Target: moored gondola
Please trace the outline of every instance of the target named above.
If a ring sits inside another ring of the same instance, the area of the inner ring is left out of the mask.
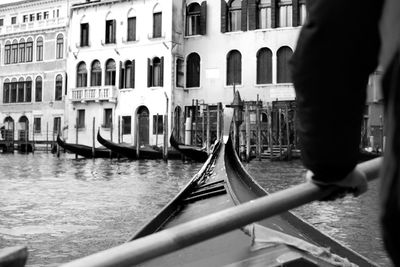
[[[176,140],[175,139],[173,135],[171,135],[170,138],[170,142],[171,146],[175,148],[178,151],[184,156],[196,161],[200,162],[204,162],[207,160],[208,156],[207,151],[205,151],[205,149],[199,147],[182,144],[180,143]]]
[[[92,147],[80,144],[76,144],[68,143],[61,139],[61,138],[58,134],[57,139],[57,143],[59,146],[72,153],[75,154],[82,156],[86,158],[101,158],[116,157],[116,154],[109,150],[109,149],[101,147],[99,148],[95,148],[94,151],[94,156],[93,153],[93,149]]]
[[[148,145],[139,147],[139,157],[137,154],[137,147],[130,144],[124,143],[120,144],[104,139],[101,135],[98,130],[97,138],[98,142],[115,153],[130,159],[163,159],[163,152],[162,148],[157,147]],[[168,158],[180,158],[180,154],[176,151],[168,151]]]
[[[85,266],[128,266],[139,263],[144,266],[299,266],[377,266],[369,260],[325,235],[309,224],[289,212],[285,212],[281,214],[223,234],[206,240],[199,238],[204,228],[202,224],[208,224],[208,229],[213,229],[213,224],[208,220],[197,219],[222,210],[226,211],[236,205],[254,200],[267,194],[249,175],[240,162],[229,139],[226,144],[220,143],[215,144],[213,152],[202,168],[192,179],[184,189],[157,215],[131,238],[128,243],[107,251],[101,252],[66,265],[70,267]],[[160,247],[157,243],[161,243],[168,247],[177,247],[181,248],[167,254],[155,258]],[[204,240],[186,248],[184,244],[192,244],[191,239]],[[225,217],[222,224],[230,223]],[[199,226],[202,230],[194,231]],[[182,231],[186,236],[179,235]],[[189,231],[193,235],[186,235]]]

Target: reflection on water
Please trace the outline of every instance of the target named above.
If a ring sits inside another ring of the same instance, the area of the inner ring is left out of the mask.
[[[136,161],[101,159],[92,160],[65,158],[57,158],[50,154],[38,153],[32,155],[1,155],[0,170],[2,174],[0,178],[0,247],[26,244],[29,249],[28,266],[57,266],[61,263],[123,243],[142,225],[158,212],[189,180],[196,171],[200,168],[202,164],[191,164],[178,161]]]
[[[294,213],[298,215],[313,225],[320,230],[382,266],[390,266],[390,262],[383,248],[382,239],[380,234],[378,216],[379,216],[378,189],[378,181],[374,181],[369,184],[369,191],[358,198],[354,198],[350,196],[331,202],[314,202],[294,210]],[[259,161],[255,160],[246,166],[251,175],[256,179],[259,184],[269,192],[274,192],[305,181],[305,171],[300,161],[284,162],[279,162]]]

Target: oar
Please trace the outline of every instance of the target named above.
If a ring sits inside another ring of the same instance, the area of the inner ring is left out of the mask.
[[[183,248],[228,232],[252,223],[281,213],[319,199],[325,198],[337,188],[335,187],[320,187],[312,183],[305,183],[271,194],[249,202],[188,222],[121,245],[68,263],[61,266],[68,267],[83,267],[130,266],[141,263],[145,261]],[[358,169],[366,174],[368,181],[372,180],[378,177],[382,158],[377,158],[357,165]]]

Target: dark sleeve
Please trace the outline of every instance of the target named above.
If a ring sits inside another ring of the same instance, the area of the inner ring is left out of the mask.
[[[379,43],[378,22],[381,14],[382,0],[349,1],[345,0],[312,0],[307,2],[308,14],[307,22],[303,27],[300,34],[295,52],[291,60],[291,68],[296,94],[298,120],[297,125],[301,146],[303,165],[315,173],[315,179],[327,182],[332,182],[341,179],[356,166],[360,140],[362,116],[365,105],[366,91],[369,74],[376,68],[380,42]]]

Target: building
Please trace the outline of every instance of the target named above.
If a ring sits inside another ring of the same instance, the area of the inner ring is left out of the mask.
[[[35,1],[19,1],[8,4],[0,5],[0,45],[1,49],[0,58],[0,120],[2,131],[2,139],[12,139],[24,142],[33,140],[40,141],[52,140],[54,135],[61,131],[61,126],[64,122],[65,98],[67,88],[66,61],[68,53],[66,48],[67,38],[67,30],[69,19],[69,4],[74,1],[51,0],[45,1],[33,0]]]

